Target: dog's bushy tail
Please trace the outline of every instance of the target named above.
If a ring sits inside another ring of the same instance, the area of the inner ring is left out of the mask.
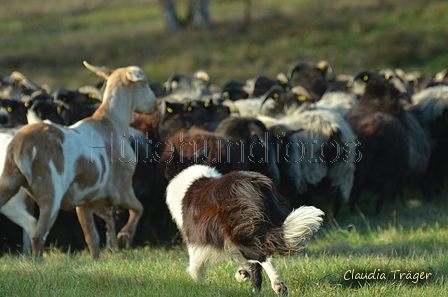
[[[306,247],[307,242],[313,234],[317,232],[322,223],[323,219],[324,212],[317,208],[312,206],[303,206],[297,209],[296,209],[289,214],[284,222],[283,227],[283,238],[287,249],[291,252],[297,252],[301,250]]]

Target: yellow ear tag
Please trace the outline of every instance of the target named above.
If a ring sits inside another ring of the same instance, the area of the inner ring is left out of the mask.
[[[391,76],[390,75],[386,75],[384,76],[386,80],[392,79],[391,78]]]
[[[302,102],[306,101],[307,99],[307,97],[302,95],[298,95],[300,96],[297,96],[297,100],[301,101]]]
[[[41,110],[39,109],[37,110],[36,110],[39,117],[42,118],[43,116],[43,114]]]
[[[13,111],[12,107],[8,105],[7,107],[6,105],[6,109],[8,112],[12,112]]]
[[[189,106],[187,107],[187,111],[192,111],[193,109],[193,107]]]
[[[30,106],[30,102],[26,102],[25,101],[24,106],[28,108]]]
[[[366,80],[367,82],[369,78],[366,74],[365,76],[363,76],[362,80],[366,82]]]
[[[62,111],[62,107],[60,106],[58,106],[57,109],[57,114],[61,115],[63,110]]]
[[[210,101],[208,101],[204,103],[204,107],[208,107],[207,108],[211,106],[212,105]]]
[[[173,109],[169,107],[167,107],[166,110],[168,113],[172,113],[173,111]]]
[[[273,95],[273,99],[276,101],[278,101],[280,96],[278,96],[280,95],[276,93],[274,94]]]
[[[230,108],[232,109],[229,109],[230,114],[231,113],[235,113],[236,111],[237,110]]]

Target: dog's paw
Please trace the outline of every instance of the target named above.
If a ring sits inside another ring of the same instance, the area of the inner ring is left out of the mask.
[[[288,289],[284,282],[282,281],[278,281],[273,284],[273,288],[276,293],[281,296],[288,295]]]
[[[248,281],[251,277],[250,273],[246,270],[244,269],[240,269],[235,273],[235,277],[238,282]]]

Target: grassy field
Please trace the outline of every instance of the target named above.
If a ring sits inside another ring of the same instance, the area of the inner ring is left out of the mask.
[[[112,68],[133,64],[142,66],[153,81],[163,82],[174,72],[189,74],[199,69],[207,70],[216,84],[222,85],[232,79],[243,80],[260,74],[274,76],[280,72],[285,72],[296,62],[315,63],[323,59],[328,60],[338,73],[352,73],[363,70],[387,67],[400,67],[407,71],[419,70],[423,73],[434,74],[448,66],[446,30],[444,25],[448,22],[448,3],[441,1],[419,0],[374,0],[358,1],[348,0],[326,1],[294,0],[275,1],[271,0],[252,0],[252,26],[246,31],[241,30],[244,5],[239,0],[211,0],[212,29],[198,31],[187,29],[174,33],[165,32],[161,10],[156,0],[104,1],[105,5],[97,7],[101,0],[91,1],[83,0],[67,1],[48,0],[42,1],[24,0],[19,2],[8,0],[0,14],[0,73],[5,75],[14,70],[20,71],[40,83],[46,83],[55,88],[63,87],[76,88],[83,84],[96,82],[94,77],[82,67],[82,60]],[[186,1],[179,1],[178,8],[184,16]]]
[[[61,87],[74,88],[96,81],[94,76],[82,66],[82,60],[112,68],[133,64],[143,67],[153,81],[162,82],[175,72],[188,74],[200,69],[208,71],[216,84],[221,85],[232,79],[242,80],[261,74],[274,76],[279,72],[286,72],[291,65],[298,62],[315,63],[322,59],[328,60],[338,73],[352,73],[360,70],[400,67],[407,71],[419,70],[423,73],[434,74],[448,66],[446,27],[448,20],[448,5],[445,1],[413,0],[408,1],[390,0],[367,1],[252,0],[252,26],[246,31],[241,30],[243,4],[238,1],[211,0],[213,26],[208,30],[195,31],[188,28],[176,33],[165,32],[160,8],[155,0],[106,0],[104,6],[95,7],[103,1],[22,0],[6,2],[0,13],[0,73],[6,75],[15,70],[20,71],[37,82],[48,84],[55,89]],[[345,208],[337,222],[328,217],[325,224],[303,253],[294,256],[277,258],[276,263],[293,296],[445,296],[448,289],[448,193],[444,192],[431,203],[422,200],[416,190],[408,190],[405,201],[389,202],[377,218],[365,210],[372,209],[367,196],[360,207],[364,213],[350,213]],[[86,253],[66,254],[54,249],[48,249],[43,262],[10,254],[0,258],[0,296],[274,296],[266,279],[260,294],[252,294],[248,283],[238,284],[233,277],[236,266],[230,261],[210,265],[205,285],[194,284],[185,271],[188,264],[188,256],[182,244],[177,243],[136,249],[113,254],[101,253],[101,261],[92,264]],[[377,279],[360,280],[361,273]],[[178,7],[185,11],[185,0]]]
[[[350,213],[345,211],[337,223],[328,219],[305,251],[297,255],[276,258],[276,263],[280,272],[290,289],[290,296],[445,296],[447,291],[448,261],[447,245],[448,239],[448,200],[439,198],[431,203],[420,201],[414,193],[408,193],[405,202],[388,203],[381,215],[377,218],[359,213]],[[183,244],[176,243],[169,245],[148,246],[113,254],[102,252],[100,262],[92,263],[86,253],[66,254],[52,248],[46,252],[44,261],[40,262],[30,258],[8,255],[0,258],[0,296],[202,296],[274,296],[266,276],[261,293],[251,293],[250,283],[237,283],[233,277],[236,267],[234,263],[224,261],[210,265],[207,275],[207,283],[199,285],[193,282],[185,271],[188,264],[188,256]],[[362,275],[371,279],[365,280]],[[367,202],[361,208],[366,208]]]

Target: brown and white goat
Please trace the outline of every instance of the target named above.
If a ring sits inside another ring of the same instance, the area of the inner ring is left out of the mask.
[[[157,109],[156,99],[149,86],[147,77],[139,67],[131,66],[113,71],[83,63],[87,68],[107,80],[102,104],[91,117],[84,119],[69,127],[63,127],[42,122],[25,126],[15,136],[8,147],[3,171],[0,177],[0,208],[23,187],[38,204],[40,212],[35,233],[32,238],[32,249],[35,256],[42,257],[45,239],[56,218],[59,208],[68,209],[76,207],[77,213],[92,259],[99,258],[99,237],[94,224],[93,212],[99,205],[108,204],[121,206],[129,210],[130,215],[127,223],[118,234],[118,243],[121,247],[129,245],[134,235],[137,223],[143,211],[142,205],[136,198],[131,186],[132,177],[136,164],[130,161],[135,154],[125,137],[128,133],[129,124],[133,119],[133,112],[152,113]]]

